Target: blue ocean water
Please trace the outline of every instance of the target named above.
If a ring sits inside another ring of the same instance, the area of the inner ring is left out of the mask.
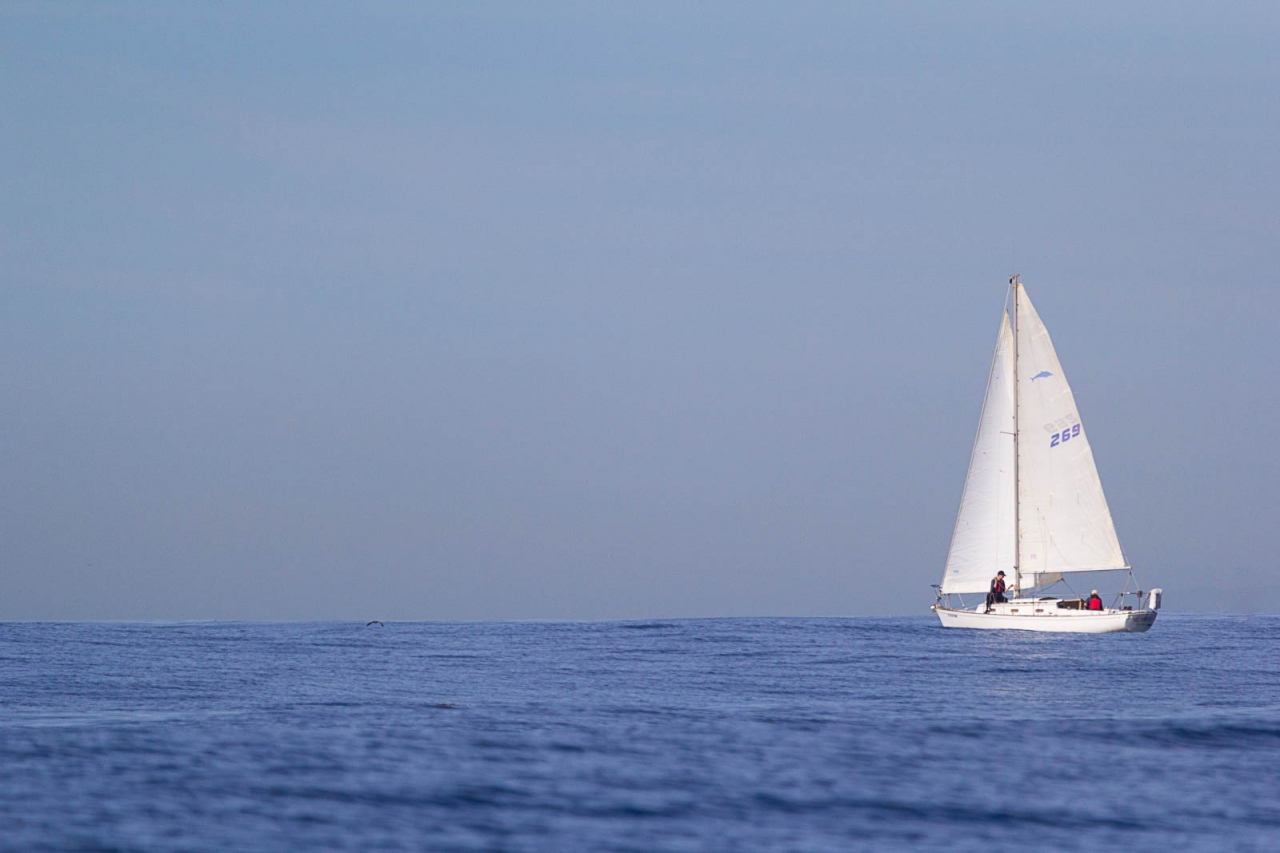
[[[941,630],[930,617],[899,619],[733,619],[598,623],[18,624],[0,624],[0,850],[432,850],[491,851],[1280,850],[1280,617],[1165,614],[1148,634],[1095,636]]]

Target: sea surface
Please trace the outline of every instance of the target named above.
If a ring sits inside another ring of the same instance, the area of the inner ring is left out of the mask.
[[[1009,850],[1280,851],[1280,617],[1163,613],[1148,634],[1092,636],[942,630],[932,619],[732,619],[574,623],[0,623],[0,850],[720,851]]]

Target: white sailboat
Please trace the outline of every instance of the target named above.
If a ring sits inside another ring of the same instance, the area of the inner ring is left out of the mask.
[[[981,416],[948,558],[933,610],[944,627],[1098,633],[1147,631],[1154,622],[1161,602],[1162,590],[1135,591],[1132,571],[1121,550],[1090,447],[1069,386],[1048,333],[1016,275],[1009,280],[1012,308],[1003,314]],[[1124,588],[1102,609],[1091,609],[1069,586],[1076,573],[1125,572]],[[1006,601],[988,602],[988,593],[997,571],[1003,571],[1011,593]]]

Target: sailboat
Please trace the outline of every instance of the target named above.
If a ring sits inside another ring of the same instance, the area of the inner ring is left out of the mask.
[[[1146,631],[1153,625],[1161,603],[1162,589],[1136,590],[1132,569],[1123,554],[1076,404],[1047,330],[1016,275],[1011,278],[974,447],[942,581],[933,608],[944,627],[1097,633]],[[1125,572],[1123,589],[1106,605],[1096,593],[1089,602],[1072,590],[1071,581],[1079,577],[1098,578],[1095,572]],[[997,572],[1003,572],[1010,595],[989,595]]]

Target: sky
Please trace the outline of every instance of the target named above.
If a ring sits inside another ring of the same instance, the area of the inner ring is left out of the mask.
[[[1162,586],[1169,609],[1280,612],[1277,566],[1280,269],[1280,7],[1269,3],[146,3],[0,3],[0,619],[605,619],[761,615],[901,615],[926,613],[946,557],[1007,286],[1017,271],[1050,330],[1085,422],[1121,542],[1142,586]]]

